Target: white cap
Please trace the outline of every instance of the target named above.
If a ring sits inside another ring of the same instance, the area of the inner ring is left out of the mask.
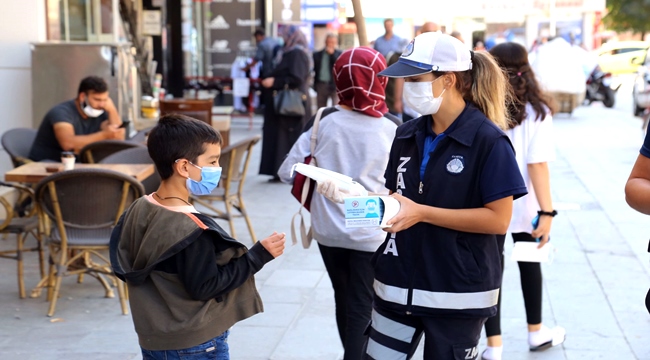
[[[466,71],[472,69],[472,54],[462,42],[452,36],[438,32],[427,32],[416,37],[410,42],[397,62],[378,74],[380,76],[394,77],[398,78],[421,75],[427,73],[435,71],[449,72]]]

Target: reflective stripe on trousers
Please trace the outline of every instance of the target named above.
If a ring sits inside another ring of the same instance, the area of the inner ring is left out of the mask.
[[[451,309],[456,310],[489,308],[496,305],[498,300],[499,289],[480,292],[454,293],[444,292],[437,292],[413,289],[412,301],[412,305],[421,307],[441,309]],[[387,285],[375,280],[373,286],[375,292],[382,300],[408,306],[408,289]]]
[[[371,317],[372,321],[371,325],[374,330],[391,340],[387,341],[397,341],[406,344],[413,343],[416,335],[416,328],[390,319],[380,314],[373,309]],[[373,359],[390,360],[403,360],[407,359],[407,353],[396,350],[377,342],[370,336],[368,340],[366,354]],[[419,331],[417,335],[419,340]]]

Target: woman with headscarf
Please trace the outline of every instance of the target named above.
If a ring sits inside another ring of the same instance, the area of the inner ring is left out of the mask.
[[[305,95],[305,99],[309,99],[309,78],[311,70],[311,57],[309,53],[306,37],[297,26],[291,25],[282,29],[282,36],[284,40],[284,45],[280,62],[275,68],[271,76],[262,80],[262,86],[278,91],[285,89],[298,89]],[[263,131],[262,155],[259,174],[274,176],[270,181],[278,181],[277,172],[282,161],[299,136],[306,122],[311,116],[310,101],[305,101],[305,115],[301,117],[280,115],[275,113],[273,106],[267,106]]]
[[[314,154],[319,167],[341,173],[351,177],[372,193],[389,194],[384,185],[383,169],[387,166],[389,151],[399,120],[389,113],[385,101],[386,78],[378,78],[377,74],[386,68],[385,60],[379,52],[366,46],[344,51],[334,65],[334,74],[337,93],[340,100],[338,105],[324,110],[319,126]],[[370,319],[372,303],[372,286],[374,273],[369,259],[387,235],[378,228],[345,228],[343,205],[330,201],[315,191],[311,203],[311,216],[313,236],[317,242],[334,290],[338,331],[345,350],[345,359],[361,359],[364,340],[363,333]],[[302,134],[287,156],[278,173],[282,181],[292,183],[291,166],[304,160],[310,152],[311,128]]]

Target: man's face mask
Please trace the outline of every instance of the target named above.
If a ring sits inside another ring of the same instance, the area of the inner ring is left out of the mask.
[[[87,101],[87,95],[82,102],[81,106],[85,114],[89,117],[94,118],[99,116],[103,114],[104,113],[104,109],[96,109],[90,106]]]

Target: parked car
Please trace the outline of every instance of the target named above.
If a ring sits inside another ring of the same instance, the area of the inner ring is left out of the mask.
[[[650,48],[650,43],[639,41],[622,41],[618,42],[609,42],[604,44],[601,48],[597,50],[598,58],[598,63],[603,72],[608,72],[614,75],[629,73],[635,73],[640,64],[645,58],[648,48]],[[636,58],[637,61],[632,61]]]
[[[635,116],[639,116],[643,113],[645,109],[650,108],[650,56],[647,56],[650,51],[649,49],[643,56],[630,60],[638,64],[639,64],[636,73],[633,90],[633,110]]]

